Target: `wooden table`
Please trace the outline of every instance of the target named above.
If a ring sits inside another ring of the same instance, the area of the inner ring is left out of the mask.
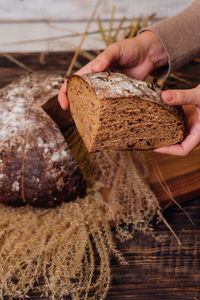
[[[128,266],[119,266],[114,260],[112,263],[112,285],[108,294],[106,300],[126,299],[149,300],[159,299],[160,300],[168,299],[173,300],[195,300],[200,299],[200,150],[198,149],[186,158],[181,158],[152,154],[157,161],[162,173],[176,200],[182,201],[191,200],[182,204],[183,207],[191,217],[193,223],[191,223],[185,213],[177,207],[170,207],[163,212],[166,219],[176,233],[183,246],[180,246],[164,224],[155,225],[155,229],[156,239],[152,237],[137,232],[133,240],[123,244],[119,245],[121,250],[128,262]],[[72,57],[72,53],[50,53],[42,60],[40,54],[27,54],[14,54],[13,56],[34,70],[38,70],[42,71],[64,73]],[[0,88],[18,76],[26,73],[26,71],[18,67],[2,55],[0,55]],[[163,206],[168,202],[169,198],[158,183],[155,172],[152,167],[149,182],[160,200]],[[41,298],[37,295],[31,295],[31,299],[48,299],[46,298]],[[83,64],[88,61],[82,57],[80,62]],[[199,65],[199,75],[200,73],[200,63]]]

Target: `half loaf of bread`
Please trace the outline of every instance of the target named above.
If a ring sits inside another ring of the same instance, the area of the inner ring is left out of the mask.
[[[71,113],[80,134],[84,141],[89,152],[108,150],[125,150],[129,149],[146,150],[154,149],[164,146],[178,143],[183,140],[186,130],[183,111],[181,107],[173,107],[169,106],[162,101],[160,89],[151,84],[141,81],[120,73],[104,72],[81,75],[83,76],[73,75],[68,79],[67,88],[67,93],[69,100]]]

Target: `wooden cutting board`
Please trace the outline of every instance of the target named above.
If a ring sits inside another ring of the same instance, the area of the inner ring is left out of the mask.
[[[191,153],[186,157],[182,157],[174,156],[159,154],[154,152],[150,154],[150,160],[149,164],[150,168],[150,175],[148,181],[151,184],[152,188],[160,201],[162,207],[166,207],[169,203],[173,205],[173,201],[170,198],[168,193],[164,190],[159,181],[158,175],[158,171],[155,167],[156,163],[162,175],[164,180],[171,192],[173,196],[179,203],[193,199],[200,196],[200,146]]]
[[[157,164],[165,182],[169,188],[173,196],[177,201],[181,202],[193,199],[200,196],[200,147],[195,150],[187,157],[179,157],[160,154],[153,152],[149,152],[147,156],[149,163],[150,172],[148,181],[161,203],[162,207],[166,207],[169,203],[173,205],[173,201],[171,201],[168,193],[166,193],[160,183],[158,177],[158,172],[153,165]],[[40,53],[22,53],[12,54],[12,56],[27,66],[35,71],[65,73],[73,55],[73,53],[67,52],[55,52],[53,53],[48,53],[42,56]],[[13,80],[18,76],[27,73],[26,71],[18,66],[2,54],[0,56],[0,87],[2,87]],[[196,66],[191,64],[183,71],[187,73],[187,69],[190,69],[190,73],[200,73],[200,64]],[[79,57],[79,64],[84,65],[88,61],[83,57]]]

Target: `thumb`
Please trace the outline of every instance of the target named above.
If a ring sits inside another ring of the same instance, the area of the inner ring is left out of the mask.
[[[200,103],[200,85],[198,85],[198,86],[192,89],[184,90],[167,90],[162,93],[162,97],[163,101],[170,105],[198,105],[199,107]]]
[[[113,44],[112,44],[105,50],[100,54],[98,55],[96,59],[93,60],[92,65],[92,72],[100,72],[105,70],[110,67],[113,62],[117,62],[120,58],[120,47],[119,43],[115,43]]]

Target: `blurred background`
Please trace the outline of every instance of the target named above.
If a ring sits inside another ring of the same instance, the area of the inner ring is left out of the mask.
[[[7,53],[17,52],[66,51],[74,50],[78,45],[80,41],[82,32],[84,32],[93,11],[97,2],[93,0],[12,0],[0,0],[0,53]],[[125,34],[126,28],[133,21],[135,25],[139,17],[144,18],[154,13],[156,14],[152,20],[155,21],[165,17],[168,17],[176,14],[193,2],[192,0],[109,0],[111,1],[101,0],[95,14],[94,19],[89,28],[87,36],[82,46],[82,49],[96,50],[105,48],[105,43],[99,33],[99,26],[98,17],[105,31],[112,27],[113,31],[119,26],[120,21],[124,20],[119,33],[119,37],[123,38]]]

